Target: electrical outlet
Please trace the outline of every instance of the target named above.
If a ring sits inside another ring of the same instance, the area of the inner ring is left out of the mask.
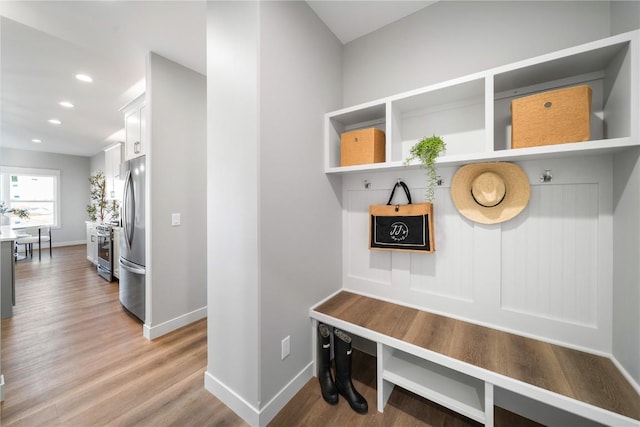
[[[173,213],[171,217],[171,225],[174,226],[179,226],[181,223],[181,217],[180,213]]]
[[[281,345],[281,359],[285,359],[290,353],[290,336],[287,336],[282,340]]]

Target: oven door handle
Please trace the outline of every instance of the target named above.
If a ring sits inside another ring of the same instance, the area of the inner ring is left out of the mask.
[[[97,237],[111,237],[109,233],[97,233],[97,235],[96,233]]]
[[[128,271],[135,274],[145,274],[145,269],[138,266],[128,261],[121,257],[120,260],[120,267],[123,268]]]

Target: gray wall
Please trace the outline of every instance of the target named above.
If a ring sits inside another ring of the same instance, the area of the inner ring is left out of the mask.
[[[339,107],[341,96],[341,45],[304,2],[210,2],[208,13],[208,255],[208,297],[209,335],[206,386],[234,410],[255,424],[266,422],[310,376],[311,346],[309,307],[341,287],[341,224],[340,187],[323,174],[323,113]],[[290,335],[291,353],[283,361],[280,356],[281,339]]]
[[[209,2],[207,16],[207,222],[208,229],[207,238],[208,362],[205,386],[240,415],[246,409],[250,414],[256,412],[260,402],[259,339],[260,312],[258,234],[259,170],[259,138],[258,94],[259,71],[258,67],[259,27],[259,8],[257,2]],[[248,408],[223,393],[228,390],[247,402]]]
[[[341,70],[340,45],[307,5],[301,2],[267,2],[261,13],[260,90],[260,210],[261,402],[268,402],[278,391],[286,386],[292,375],[301,371],[309,363],[311,343],[309,329],[308,308],[339,288],[342,279],[341,182],[339,177],[328,177],[323,172],[323,114],[340,104]],[[281,361],[281,339],[291,336],[291,356]]]
[[[436,83],[553,51],[610,36],[609,2],[581,1],[445,1],[437,3],[368,35],[355,40],[344,46],[344,107]]]
[[[144,325],[153,328],[201,310],[204,317],[206,302],[206,85],[205,76],[151,52],[147,58],[146,95],[150,123],[149,144],[147,154],[150,205],[148,205],[147,259],[148,299],[147,308],[152,308]],[[181,214],[181,226],[171,226],[171,217],[173,213]]]
[[[640,1],[634,0],[636,1],[611,1],[611,34],[614,35],[634,30],[640,28]]]
[[[91,157],[90,158],[90,175],[92,175],[99,171],[105,172],[105,153],[104,151],[100,151],[100,152]]]
[[[85,221],[89,219],[85,209],[90,200],[89,191],[90,159],[86,157],[3,148],[0,151],[0,165],[5,166],[51,169],[60,170],[60,194],[61,200],[60,213],[61,217],[60,228],[52,229],[53,247],[57,246],[86,243],[86,228]]]

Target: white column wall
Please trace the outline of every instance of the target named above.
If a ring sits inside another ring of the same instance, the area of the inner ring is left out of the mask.
[[[322,166],[323,114],[341,105],[341,44],[304,2],[210,2],[208,12],[208,277],[209,355],[205,384],[208,389],[252,425],[265,425],[312,375],[312,348],[308,310],[313,304],[341,287],[341,179],[325,177]],[[281,360],[281,340],[289,336],[291,355]]]
[[[256,2],[214,2],[208,3],[207,20],[207,289],[208,313],[208,364],[205,380],[205,387],[252,425],[258,424],[260,401],[260,349],[259,324],[261,316],[260,298],[259,207],[260,186],[259,177],[260,130],[259,123],[259,67],[260,5]]]
[[[261,9],[260,96],[260,233],[261,268],[260,302],[261,306],[261,396],[265,404],[281,393],[295,374],[305,381],[311,376],[311,338],[308,308],[341,287],[342,240],[341,217],[341,178],[325,176],[323,169],[323,114],[341,105],[341,58],[342,46],[304,2],[264,2]],[[291,354],[281,361],[281,340],[290,335]]]

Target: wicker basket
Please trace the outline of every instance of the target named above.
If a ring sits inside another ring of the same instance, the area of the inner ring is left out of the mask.
[[[382,130],[375,128],[362,129],[346,132],[341,135],[341,166],[346,166],[384,162],[385,160],[385,134]]]
[[[590,137],[590,123],[592,90],[588,85],[582,85],[569,88],[545,92],[513,100],[511,104],[512,118],[512,148],[518,148],[576,142],[587,141]]]

